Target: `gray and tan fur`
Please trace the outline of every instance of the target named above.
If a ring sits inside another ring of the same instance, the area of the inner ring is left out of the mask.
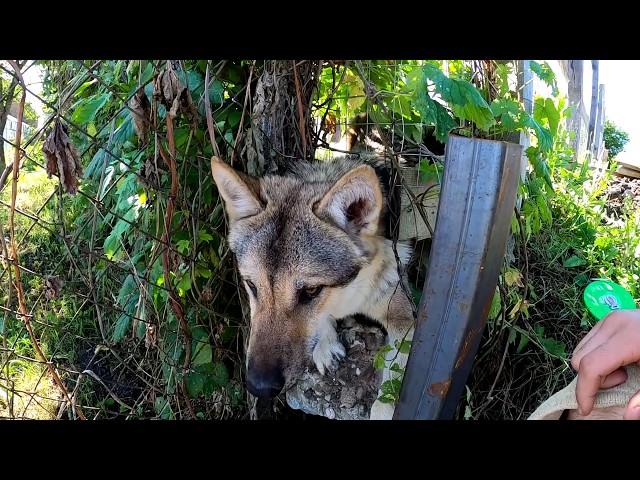
[[[371,163],[345,157],[336,160],[292,163],[284,174],[256,178],[241,174],[216,158],[212,159],[212,174],[225,206],[230,222],[228,242],[237,259],[238,267],[250,301],[251,325],[247,356],[247,388],[256,396],[272,397],[292,385],[311,361],[322,375],[346,354],[336,334],[336,319],[360,313],[382,324],[388,332],[388,343],[393,347],[386,357],[404,366],[407,356],[396,351],[396,340],[412,338],[414,320],[412,304],[402,287],[392,240],[385,238],[386,191]],[[394,406],[376,401],[371,412],[371,419],[391,419]],[[408,245],[397,244],[396,249],[402,265],[406,265],[412,253]],[[382,377],[384,382],[396,374],[385,368]]]

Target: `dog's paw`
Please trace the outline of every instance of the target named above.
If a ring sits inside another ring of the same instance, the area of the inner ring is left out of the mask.
[[[319,341],[314,348],[312,355],[314,363],[320,374],[324,375],[326,371],[334,369],[339,361],[346,355],[345,349],[341,342],[337,338],[326,338]]]
[[[376,400],[372,406],[370,413],[369,420],[392,420],[395,409],[394,404],[381,402],[380,400]]]

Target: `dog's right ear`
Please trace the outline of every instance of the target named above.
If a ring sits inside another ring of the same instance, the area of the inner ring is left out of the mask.
[[[232,223],[241,219],[253,216],[259,213],[264,209],[259,199],[259,181],[252,177],[237,172],[231,167],[214,156],[211,160],[211,165],[212,175],[220,194],[224,201],[226,210],[230,220]]]

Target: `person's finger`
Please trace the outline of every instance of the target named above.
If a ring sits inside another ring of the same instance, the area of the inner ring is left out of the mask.
[[[640,420],[640,391],[638,391],[631,399],[628,403],[623,417],[626,420]]]
[[[601,389],[608,389],[619,385],[623,383],[627,380],[628,376],[624,368],[620,368],[605,377],[602,381],[601,385]]]
[[[573,352],[574,356],[591,340],[602,327],[605,323],[604,319],[597,323],[592,328],[587,334],[576,346]]]
[[[579,410],[582,415],[587,415],[591,412],[597,391],[602,388],[604,380],[611,374],[621,367],[632,362],[633,360],[628,360],[628,352],[612,347],[612,341],[601,345],[588,353],[580,360],[576,388],[576,398],[579,406]]]
[[[575,350],[571,358],[571,364],[575,371],[579,371],[581,359],[586,355],[608,341],[615,332],[612,332],[610,327],[603,327],[593,333],[593,335],[585,341],[580,348]]]

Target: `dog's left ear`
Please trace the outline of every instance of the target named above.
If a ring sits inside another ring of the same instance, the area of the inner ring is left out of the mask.
[[[354,230],[358,233],[372,235],[377,234],[380,216],[383,205],[383,198],[379,180],[373,168],[367,165],[362,165],[353,169],[340,178],[318,203],[315,212],[320,216],[328,216],[340,227],[344,230]]]

